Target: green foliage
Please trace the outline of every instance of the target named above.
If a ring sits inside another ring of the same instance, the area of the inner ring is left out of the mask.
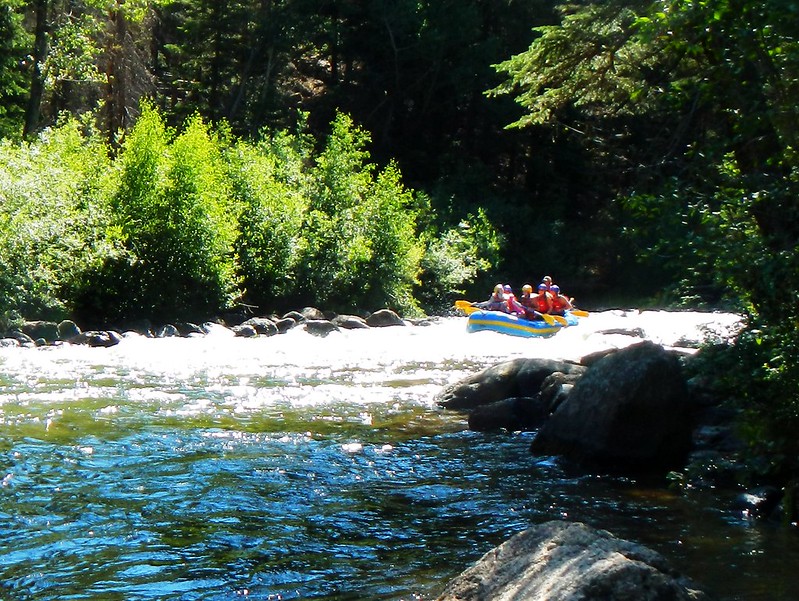
[[[108,263],[97,275],[96,288],[84,290],[82,312],[99,311],[98,319],[108,319],[114,316],[123,319],[149,318],[165,320],[180,317],[196,319],[211,315],[231,302],[236,293],[235,266],[232,247],[236,231],[237,205],[232,201],[218,139],[199,118],[190,120],[184,131],[172,140],[159,115],[147,108],[125,143],[119,157],[120,185],[113,202],[114,223],[124,244],[126,255]]]
[[[570,130],[592,156],[592,170],[612,168],[626,175],[613,181],[615,218],[647,267],[679,285],[678,295],[691,304],[728,299],[751,316],[751,327],[723,362],[710,367],[726,374],[747,412],[750,441],[769,455],[773,470],[792,475],[799,473],[799,448],[796,444],[798,378],[796,325],[799,319],[799,263],[795,257],[799,238],[799,163],[796,152],[799,136],[796,96],[799,79],[799,49],[794,38],[799,26],[799,10],[795,3],[779,0],[752,2],[674,0],[655,4],[620,0],[562,7],[560,23],[538,29],[539,36],[527,50],[497,66],[509,78],[492,94],[511,93],[527,113],[513,125]]]
[[[188,121],[180,133],[169,130],[157,110],[147,106],[114,160],[87,124],[94,118],[88,114],[82,124],[70,119],[30,143],[0,143],[0,302],[5,311],[27,316],[71,316],[89,328],[143,318],[161,321],[207,318],[239,301],[257,305],[261,312],[310,304],[338,310],[371,310],[387,306],[409,315],[421,312],[415,296],[424,259],[426,289],[449,294],[498,258],[499,238],[482,211],[439,241],[430,230],[420,238],[418,221],[431,224],[437,220],[426,197],[404,187],[398,167],[392,163],[379,171],[369,160],[369,136],[345,115],[337,116],[324,149],[316,155],[311,138],[300,128],[299,133],[274,132],[255,145],[234,138],[223,128],[214,133],[198,116]]]
[[[415,216],[398,210],[409,196],[401,189],[396,170],[390,169],[375,181],[373,174],[375,165],[367,163],[370,155],[365,148],[370,138],[365,131],[354,126],[350,117],[340,113],[334,121],[325,147],[311,171],[310,203],[305,225],[306,246],[300,274],[300,292],[324,305],[346,310],[373,308],[372,303],[410,303],[404,289],[404,280],[416,278],[412,267],[415,250],[411,244],[388,251],[382,238],[394,236],[394,242],[402,242],[408,231],[415,231]],[[366,275],[373,269],[383,269],[390,264],[392,269],[400,268],[402,273],[394,273],[398,281],[377,283]],[[379,213],[384,231],[377,231],[373,222]],[[414,309],[412,304],[395,304],[393,308],[404,310]],[[390,252],[398,252],[404,256],[390,257]],[[370,300],[369,307],[363,305]]]
[[[303,162],[309,151],[303,136],[278,133],[266,138],[256,147],[244,142],[237,143],[227,154],[230,183],[234,195],[242,205],[238,238],[235,245],[240,273],[247,303],[268,310],[280,307],[288,310],[297,285],[297,270],[305,245],[302,229],[307,208],[306,191],[308,175],[304,172]]]
[[[364,299],[364,306],[375,307],[383,305],[403,311],[406,315],[420,312],[413,294],[418,275],[423,248],[416,236],[417,213],[426,207],[417,207],[413,194],[403,186],[400,172],[393,163],[379,173],[370,190],[363,208],[365,233],[369,242],[370,254],[362,276],[363,289],[369,294]]]
[[[110,163],[105,146],[94,136],[85,137],[81,124],[74,120],[68,120],[60,126],[46,131],[34,142],[14,145],[6,141],[0,144],[0,307],[15,310],[25,316],[62,317],[71,310],[70,300],[74,291],[83,285],[87,273],[116,252],[106,229],[109,211],[107,202],[112,183],[109,177]]]
[[[769,483],[780,485],[799,474],[799,441],[796,436],[799,420],[799,339],[796,332],[797,321],[787,318],[779,324],[763,325],[757,317],[751,317],[747,328],[732,346],[707,348],[699,357],[699,364],[696,369],[715,375],[718,382],[718,393],[729,399],[729,404],[741,412],[739,432],[748,446],[744,456],[748,469],[746,485]]]
[[[513,126],[551,123],[557,121],[567,108],[576,107],[586,116],[634,110],[638,104],[629,102],[634,97],[640,103],[641,85],[641,71],[653,63],[653,49],[645,47],[636,40],[634,25],[638,20],[638,15],[651,5],[644,2],[614,2],[590,3],[577,7],[570,5],[561,7],[561,23],[535,28],[539,35],[528,50],[496,65],[497,70],[508,75],[508,81],[488,92],[493,95],[513,93],[516,99],[527,111]]]
[[[30,43],[30,36],[23,27],[23,16],[20,9],[24,4],[22,0],[6,0],[0,10],[0,137],[19,137],[22,130],[22,123],[24,116],[24,107],[26,96],[26,79],[24,71],[22,58],[27,53],[26,49]]]
[[[427,234],[427,248],[421,262],[421,285],[418,295],[423,306],[433,311],[443,311],[452,306],[453,296],[462,295],[466,284],[474,282],[481,274],[486,273],[499,262],[503,239],[489,221],[484,211],[480,208],[475,215],[471,215],[455,227],[449,228],[440,233],[433,231]]]

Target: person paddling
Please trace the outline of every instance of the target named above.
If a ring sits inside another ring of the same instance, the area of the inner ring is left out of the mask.
[[[533,305],[534,309],[541,313],[550,313],[552,309],[551,297],[549,292],[545,283],[541,283],[538,287],[538,294],[533,297]]]
[[[517,300],[510,285],[506,284],[503,288],[504,297],[505,297],[507,305],[507,309],[509,313],[524,316],[526,313],[525,309]]]
[[[538,295],[534,294],[532,286],[529,284],[525,284],[522,288],[523,293],[519,300],[520,304],[525,308],[525,318],[532,320],[544,320],[542,312],[538,310],[540,304],[538,300]]]
[[[573,309],[570,299],[561,293],[559,286],[553,284],[550,289],[551,297],[551,314],[564,315],[567,310]]]
[[[473,306],[486,310],[508,312],[508,307],[504,292],[503,285],[501,284],[497,284],[488,300],[481,302],[473,303]]]

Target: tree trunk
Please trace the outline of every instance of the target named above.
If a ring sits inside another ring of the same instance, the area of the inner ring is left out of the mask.
[[[35,7],[35,35],[33,52],[34,62],[31,80],[29,101],[26,111],[23,136],[27,138],[36,130],[40,121],[42,99],[44,94],[44,80],[45,76],[43,66],[47,58],[49,50],[48,25],[49,0],[36,0]]]
[[[124,55],[125,41],[127,34],[127,22],[121,6],[125,0],[120,0],[110,12],[109,17],[112,28],[108,51],[108,62],[106,70],[107,80],[107,86],[106,105],[109,142],[113,145],[115,141],[116,133],[126,125],[125,117],[127,102],[127,75],[124,63]]]

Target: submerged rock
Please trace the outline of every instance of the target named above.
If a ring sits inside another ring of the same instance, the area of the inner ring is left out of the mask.
[[[321,337],[325,337],[331,333],[340,331],[340,328],[331,322],[326,320],[308,320],[304,325],[305,330],[310,334]]]
[[[539,396],[533,397],[509,398],[486,405],[477,406],[469,415],[468,420],[469,429],[475,431],[489,431],[503,429],[510,431],[527,431],[532,430],[539,426],[549,413],[547,404]]]
[[[389,309],[382,309],[373,313],[366,318],[366,323],[371,327],[403,326],[407,324],[401,319],[397,313]]]
[[[533,601],[623,600],[648,601],[702,601],[709,598],[689,580],[675,572],[661,555],[642,545],[614,537],[610,532],[594,529],[581,523],[551,521],[525,530],[484,555],[478,562],[448,583],[437,601]]]
[[[534,358],[520,358],[495,365],[443,389],[434,399],[443,408],[461,410],[471,410],[478,406],[494,403],[505,399],[523,397],[534,397],[538,395],[542,385],[547,377],[556,372],[567,374],[578,374],[584,372],[586,368],[571,362]]]

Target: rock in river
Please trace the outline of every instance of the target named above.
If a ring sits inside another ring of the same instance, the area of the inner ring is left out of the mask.
[[[590,600],[671,601],[705,601],[708,597],[691,582],[674,571],[663,557],[647,547],[615,537],[607,531],[597,530],[581,523],[551,521],[525,530],[484,555],[479,561],[449,583],[436,601],[567,601]]]

